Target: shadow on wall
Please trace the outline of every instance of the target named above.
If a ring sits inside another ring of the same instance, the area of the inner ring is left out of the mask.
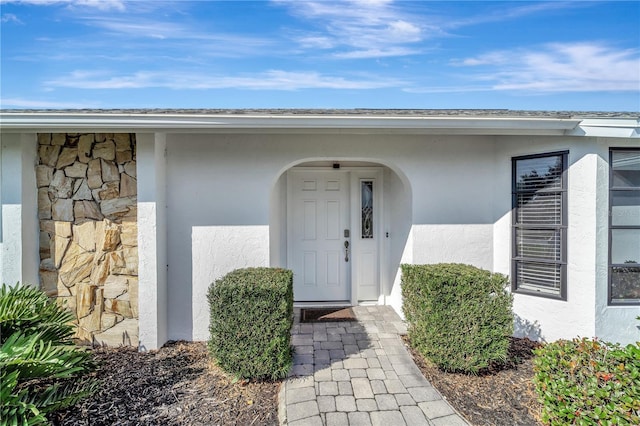
[[[525,337],[531,339],[529,340],[544,342],[544,338],[542,336],[542,332],[540,324],[536,321],[532,322],[514,313],[514,336],[519,337]]]

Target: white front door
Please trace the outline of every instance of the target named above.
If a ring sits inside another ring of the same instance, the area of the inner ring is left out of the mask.
[[[294,274],[294,300],[299,301],[351,301],[350,258],[351,247],[345,248],[345,242],[351,244],[348,235],[350,231],[350,181],[349,172],[336,170],[316,171],[305,171],[291,170],[289,174],[290,203],[288,210],[289,214],[288,263]]]

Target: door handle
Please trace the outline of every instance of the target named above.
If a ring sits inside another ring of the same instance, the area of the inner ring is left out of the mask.
[[[349,242],[345,240],[344,242],[345,252],[345,262],[348,262],[349,260]]]

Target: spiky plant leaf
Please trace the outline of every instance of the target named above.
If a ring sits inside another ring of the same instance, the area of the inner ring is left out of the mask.
[[[30,400],[28,389],[17,389],[19,372],[15,371],[8,374],[4,369],[0,373],[0,420],[3,425],[30,425],[46,424],[47,420],[43,412],[38,409],[37,404]]]
[[[47,423],[46,414],[73,404],[97,390],[97,383],[93,378],[85,379],[81,376],[95,368],[90,351],[74,346],[71,340],[73,333],[73,314],[58,305],[37,289],[19,285],[12,287],[1,285],[0,294],[0,424],[17,425],[35,425]]]
[[[98,389],[100,383],[92,378],[84,378],[79,381],[71,380],[57,381],[51,385],[47,385],[44,389],[32,389],[30,402],[39,408],[42,413],[46,414],[54,412],[74,405],[81,400],[95,393]]]
[[[74,346],[60,345],[55,345],[42,339],[42,333],[25,335],[17,331],[7,339],[0,349],[0,367],[9,371],[19,371],[21,380],[46,377],[53,378],[67,378],[72,377],[80,372],[90,370],[92,366],[91,355],[88,351]]]
[[[32,332],[41,333],[43,340],[59,343],[70,343],[73,332],[72,322],[74,317],[70,311],[59,306],[51,301],[46,294],[37,289],[23,285],[9,286],[3,284],[0,288],[0,328],[2,332],[0,336],[0,343],[4,342],[8,336],[19,330],[24,333]]]

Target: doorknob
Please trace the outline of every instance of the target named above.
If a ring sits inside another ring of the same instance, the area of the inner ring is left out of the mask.
[[[348,262],[349,260],[349,243],[348,241],[344,241],[345,253],[345,262]]]

